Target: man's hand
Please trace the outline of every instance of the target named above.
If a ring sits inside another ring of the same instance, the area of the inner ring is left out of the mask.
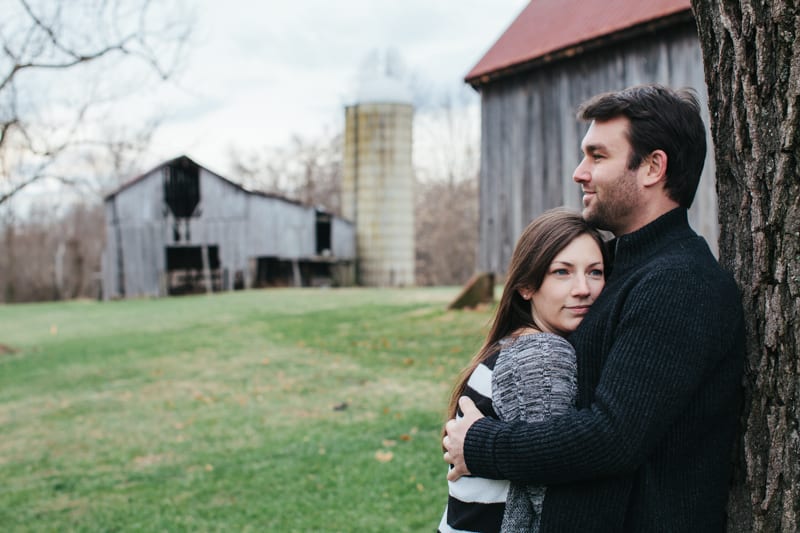
[[[445,462],[451,464],[455,467],[449,470],[447,477],[448,481],[455,481],[464,475],[470,474],[465,462],[463,451],[464,442],[467,432],[472,425],[483,416],[470,398],[463,396],[459,399],[459,406],[464,415],[462,419],[452,419],[447,422],[445,426],[446,435],[443,439],[443,445],[446,450],[443,457]]]

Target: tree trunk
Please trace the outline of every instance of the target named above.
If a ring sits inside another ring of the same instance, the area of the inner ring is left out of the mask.
[[[800,438],[797,433],[800,416],[800,283],[800,93],[800,14],[796,0],[692,0],[703,54],[716,162],[720,231],[720,261],[734,272],[742,292],[748,334],[745,376],[745,402],[741,419],[742,431],[737,448],[735,472],[730,494],[728,530],[732,532],[796,532],[800,523]]]

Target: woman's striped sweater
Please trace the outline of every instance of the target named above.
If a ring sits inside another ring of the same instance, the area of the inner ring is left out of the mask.
[[[577,384],[575,351],[565,339],[557,335],[546,333],[536,333],[501,339],[500,348],[473,372],[468,381],[465,394],[471,398],[485,416],[507,420],[541,421],[551,416],[565,412],[574,402]],[[449,483],[448,504],[439,526],[440,533],[473,532],[495,532],[504,531],[537,531],[545,492],[544,487],[534,487],[497,480],[468,476]]]

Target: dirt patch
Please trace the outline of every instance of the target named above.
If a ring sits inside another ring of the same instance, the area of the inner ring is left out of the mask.
[[[16,353],[19,351],[9,346],[0,343],[0,356],[4,355],[8,355]]]

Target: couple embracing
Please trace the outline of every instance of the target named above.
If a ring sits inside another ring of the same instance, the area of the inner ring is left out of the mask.
[[[706,156],[706,136],[698,102],[692,93],[649,84],[597,96],[582,104],[578,117],[591,123],[581,145],[583,157],[573,176],[584,192],[582,216],[562,209],[548,211],[532,222],[520,237],[511,260],[504,289],[487,339],[455,386],[443,440],[444,459],[449,465],[449,500],[438,531],[627,532],[724,532],[732,447],[736,436],[744,355],[744,323],[738,290],[731,275],[722,270],[705,242],[689,227],[687,211],[693,200]],[[604,243],[597,229],[611,232],[616,239]]]

